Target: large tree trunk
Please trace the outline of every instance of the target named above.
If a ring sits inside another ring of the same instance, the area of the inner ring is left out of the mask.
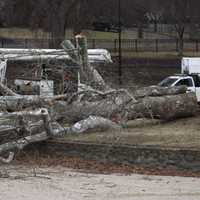
[[[118,117],[123,120],[134,119],[139,117],[158,118],[164,120],[170,120],[181,117],[192,116],[196,114],[197,110],[197,104],[196,95],[193,93],[189,93],[174,95],[163,96],[151,97],[146,97],[141,99],[137,102],[130,97],[125,95],[125,93],[114,93],[111,95],[94,95],[93,97],[89,96],[84,100],[84,96],[81,101],[76,101],[74,100],[72,104],[62,103],[56,102],[52,107],[52,112],[57,113],[56,109],[59,109],[59,106],[61,106],[60,111],[58,118],[62,118],[67,121],[72,123],[83,119],[88,117],[92,115],[100,116],[105,118],[114,119]],[[55,109],[53,112],[53,107]]]
[[[197,101],[195,93],[184,93],[186,94],[172,95],[168,96],[152,97],[148,97],[141,99],[142,100],[135,104],[130,103],[127,107],[128,111],[128,119],[133,119],[137,117],[160,118],[158,119],[165,120],[171,120],[182,117],[186,117],[195,115],[197,113],[198,107]]]
[[[93,90],[88,90],[90,91],[83,91],[76,94],[70,98],[67,102],[59,101],[54,102],[49,109],[52,114],[52,115],[56,116],[57,119],[63,119],[67,121],[68,122],[73,123],[84,119],[87,118],[92,115],[94,116],[98,116],[106,118],[111,119],[120,113],[121,115],[125,110],[125,106],[130,102],[136,103],[135,102],[137,101],[125,90],[113,90],[106,92],[97,91]]]

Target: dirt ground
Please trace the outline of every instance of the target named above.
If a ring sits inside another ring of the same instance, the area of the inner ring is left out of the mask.
[[[75,171],[61,167],[47,168],[24,167],[24,166],[12,165],[14,166],[0,166],[0,170],[4,176],[0,180],[0,199],[15,200],[60,200],[103,200],[112,200],[116,199],[131,200],[170,200],[196,200],[200,199],[199,187],[200,183],[200,179],[187,177],[174,177],[166,176],[166,177],[146,175],[131,175],[113,174],[109,175],[101,174],[94,174]]]

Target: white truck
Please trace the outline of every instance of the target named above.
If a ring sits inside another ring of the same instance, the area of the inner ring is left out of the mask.
[[[188,90],[196,93],[197,101],[200,102],[200,58],[184,57],[182,58],[181,67],[181,74],[170,76],[166,78],[158,84],[159,86],[166,87],[170,87],[183,85],[187,86]]]

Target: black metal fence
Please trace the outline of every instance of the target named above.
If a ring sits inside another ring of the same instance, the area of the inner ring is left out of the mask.
[[[178,39],[122,39],[121,44],[123,53],[124,52],[174,52],[178,52],[179,44],[179,43]],[[3,48],[62,48],[58,45],[61,40],[59,38],[57,41],[50,39],[7,39],[3,38],[5,39],[0,39],[0,47]],[[114,53],[118,51],[119,41],[116,39],[89,39],[88,42],[88,47],[91,48],[103,48],[107,49],[112,53]],[[196,40],[190,39],[184,39],[184,46],[183,50],[186,51],[199,52],[200,50],[200,38],[199,40],[195,39]]]

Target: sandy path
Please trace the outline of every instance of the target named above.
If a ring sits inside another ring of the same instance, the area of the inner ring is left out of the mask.
[[[129,200],[170,200],[196,200],[200,199],[200,194],[199,189],[200,183],[200,179],[194,178],[172,177],[151,176],[143,175],[133,175],[127,176],[116,174],[108,175],[83,173],[77,172],[64,168],[38,168],[35,170],[18,166],[7,167],[0,167],[0,171],[9,172],[9,178],[0,178],[0,200],[13,200],[58,200],[83,200],[87,199],[96,200],[112,200],[116,199]]]

